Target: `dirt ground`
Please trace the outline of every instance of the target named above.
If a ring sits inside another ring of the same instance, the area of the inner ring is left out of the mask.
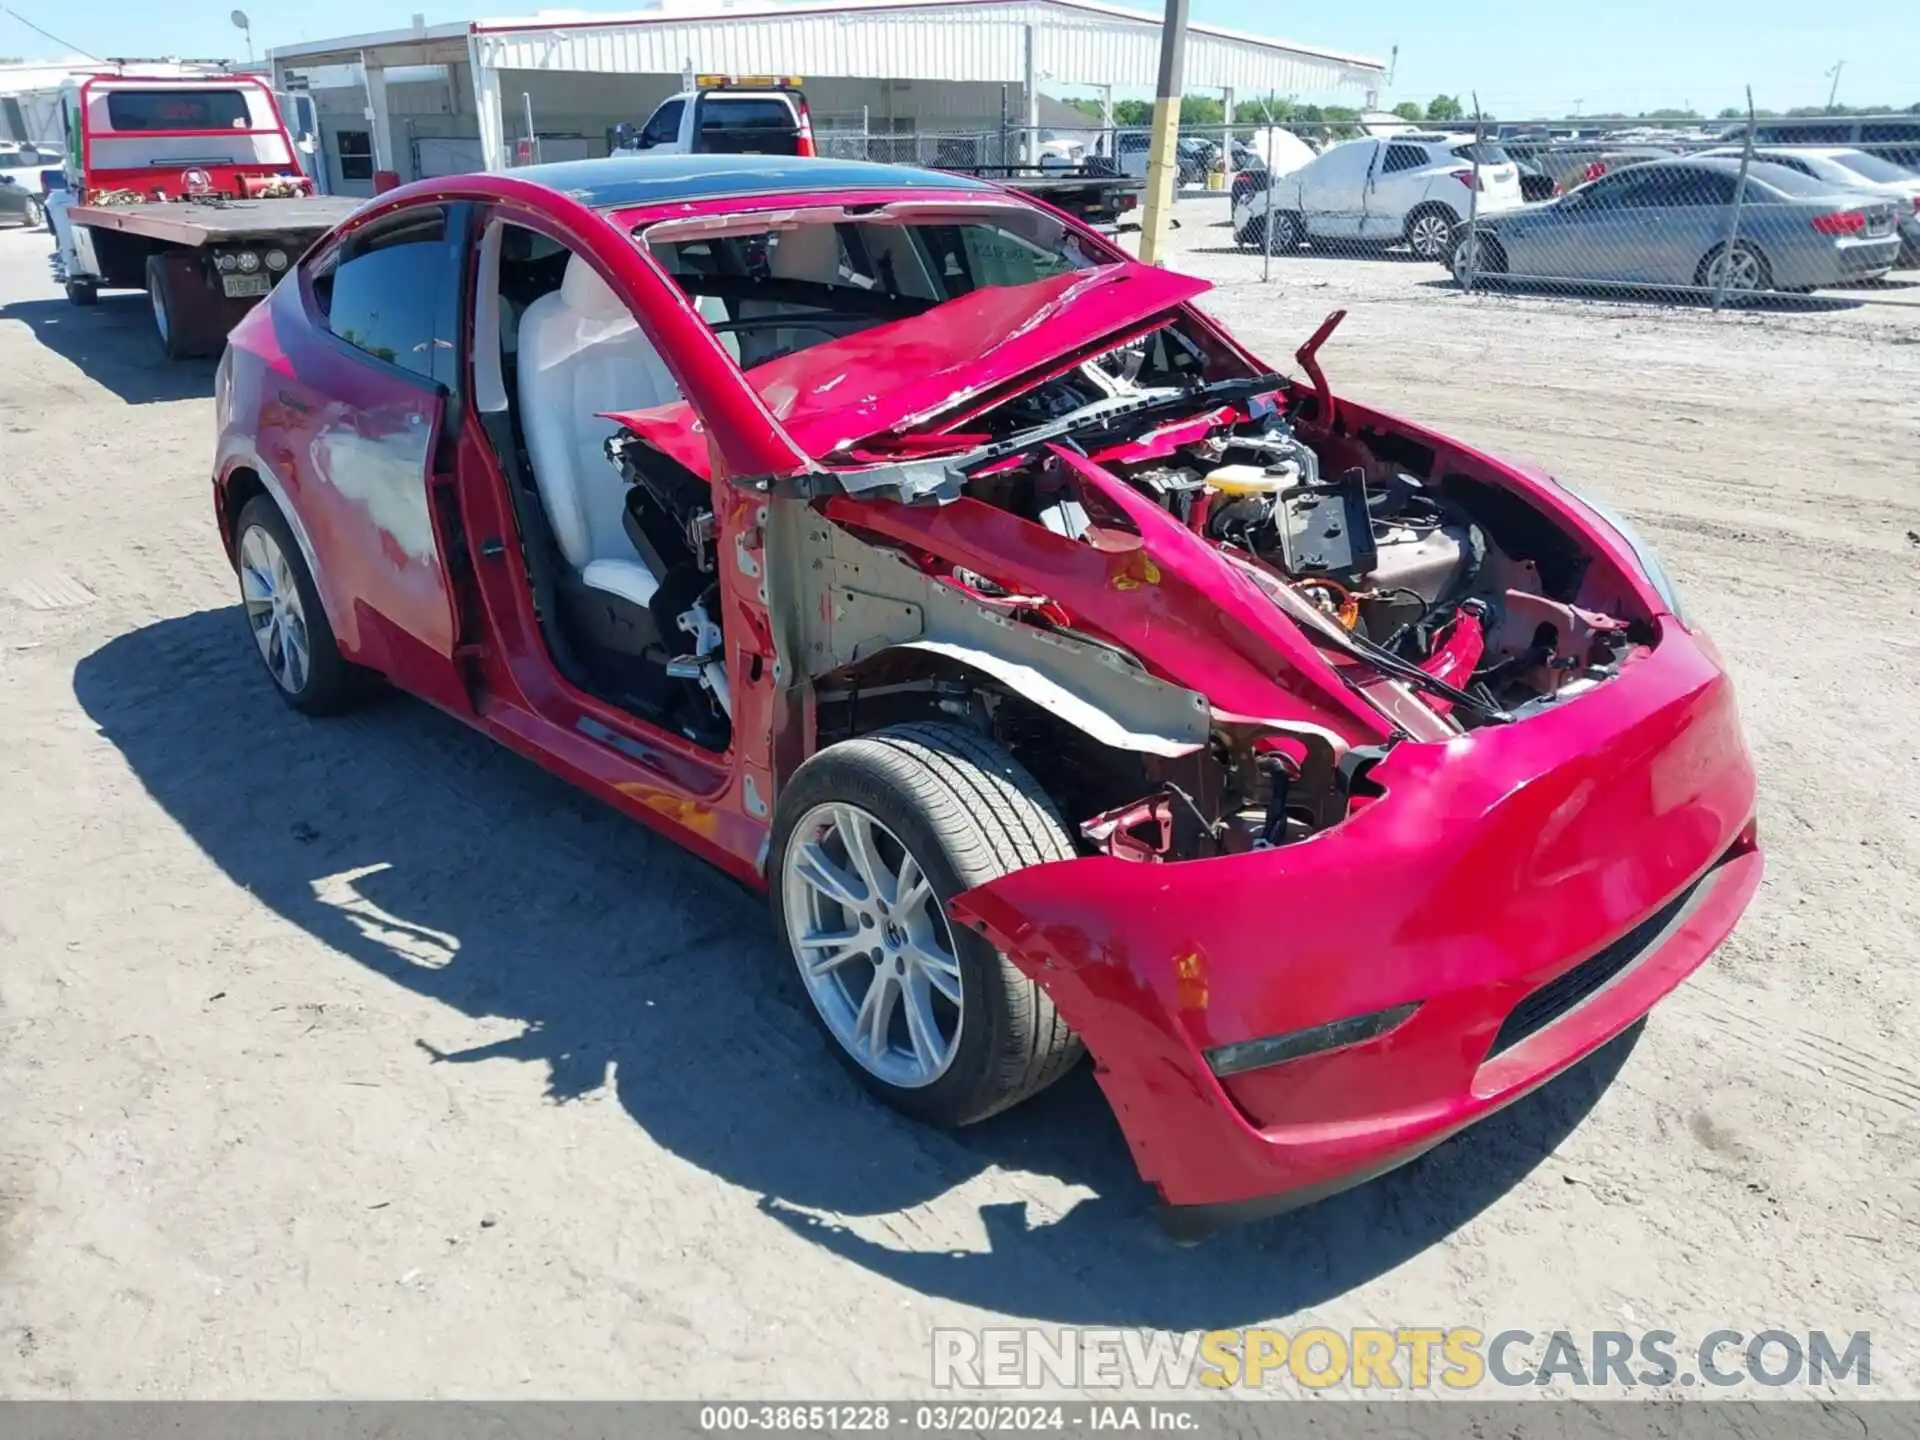
[[[1329,1204],[1180,1250],[1161,1238],[1117,1131],[1084,1071],[1022,1110],[955,1137],[921,1130],[862,1100],[773,982],[777,956],[762,905],[683,854],[421,705],[395,700],[331,723],[285,710],[256,671],[208,510],[212,366],[162,367],[139,295],[70,310],[47,280],[42,235],[0,234],[0,1396],[907,1396],[927,1393],[936,1326],[1468,1326],[1495,1330],[1872,1331],[1874,1394],[1920,1394],[1920,1063],[1920,682],[1920,313],[1886,307],[1724,316],[1659,305],[1450,294],[1436,266],[1291,258],[1262,286],[1259,258],[1218,253],[1226,232],[1193,223],[1174,262],[1223,282],[1209,304],[1276,361],[1336,305],[1353,311],[1324,358],[1338,388],[1590,484],[1643,525],[1731,661],[1762,778],[1768,881],[1731,943],[1630,1039],[1415,1165]]]

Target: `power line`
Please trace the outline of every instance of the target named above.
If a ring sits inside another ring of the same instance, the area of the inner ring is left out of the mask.
[[[98,57],[64,40],[39,26],[11,8],[0,4],[0,14],[7,15],[41,36],[66,50],[70,54],[83,58],[98,61]]]

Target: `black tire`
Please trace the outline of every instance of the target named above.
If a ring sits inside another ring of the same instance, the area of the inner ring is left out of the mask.
[[[190,285],[198,277],[173,253],[148,255],[146,266],[146,284],[155,321],[155,333],[162,352],[169,361],[179,361],[203,355],[206,351],[202,333],[202,306],[197,309],[190,303]]]
[[[38,199],[28,198],[22,220],[22,228],[39,229],[46,223],[46,214],[44,206]]]
[[[1429,205],[1419,206],[1409,213],[1402,238],[1417,259],[1433,262],[1443,262],[1449,254],[1458,217],[1443,205]]]
[[[70,280],[65,283],[65,295],[71,305],[82,308],[98,305],[98,288],[93,282]]]
[[[874,1074],[842,1046],[802,980],[785,898],[787,855],[801,821],[825,803],[856,805],[886,827],[918,864],[942,910],[955,894],[1024,867],[1075,855],[1067,827],[1038,783],[1002,746],[972,730],[939,722],[896,725],[830,746],[803,763],[781,795],[776,812],[768,876],[775,923],[792,958],[791,982],[842,1064],[868,1091],[902,1113],[943,1128],[969,1125],[1029,1098],[1064,1075],[1084,1051],[1045,993],[978,934],[949,922],[948,931],[961,974],[962,1016],[955,1054],[939,1078],[914,1089],[891,1084]]]
[[[351,707],[364,694],[363,673],[342,658],[305,560],[288,524],[272,497],[258,494],[242,508],[234,533],[236,573],[241,574],[242,614],[249,644],[260,654],[247,605],[247,591],[241,559],[248,530],[258,528],[271,537],[293,579],[299,597],[308,656],[305,680],[298,688],[292,688],[261,659],[277,693],[293,708],[312,716],[335,714]]]
[[[1743,252],[1752,259],[1757,283],[1739,288],[1729,287],[1727,294],[1759,294],[1775,289],[1769,262],[1764,252],[1750,241],[1736,240],[1733,247],[1736,263]],[[1712,247],[1702,258],[1696,268],[1694,283],[1697,288],[1709,289],[1714,286],[1713,269],[1720,256],[1727,248],[1724,242]]]

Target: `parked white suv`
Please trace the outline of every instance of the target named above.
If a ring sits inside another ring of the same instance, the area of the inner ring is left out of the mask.
[[[1518,208],[1524,203],[1517,168],[1498,144],[1465,136],[1414,133],[1338,143],[1301,168],[1271,179],[1271,191],[1260,181],[1237,197],[1232,214],[1235,236],[1244,247],[1264,248],[1266,216],[1272,215],[1274,252],[1289,251],[1310,240],[1345,240],[1408,244],[1419,258],[1437,261],[1447,253],[1454,228],[1465,219],[1474,200],[1476,150],[1479,158],[1477,210],[1482,214]]]

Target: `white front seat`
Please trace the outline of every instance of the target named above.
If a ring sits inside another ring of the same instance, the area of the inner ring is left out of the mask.
[[[517,381],[521,423],[547,522],[563,555],[586,585],[646,607],[660,581],[639,558],[622,525],[626,484],[605,453],[604,442],[618,428],[600,414],[665,405],[681,398],[670,372],[626,306],[586,260],[577,255],[569,260],[560,288],[532,302],[518,324]]]

